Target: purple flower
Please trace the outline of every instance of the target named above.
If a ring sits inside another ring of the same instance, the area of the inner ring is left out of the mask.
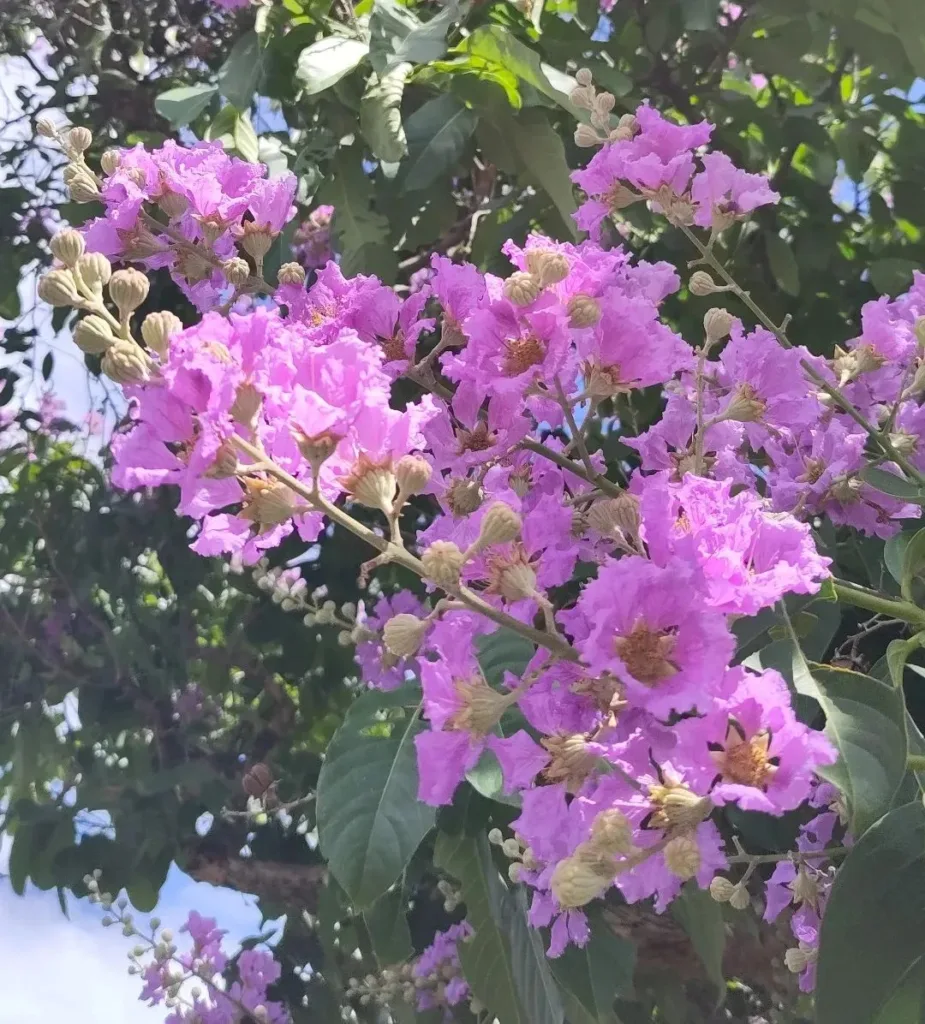
[[[771,189],[767,177],[760,174],[751,174],[736,168],[728,156],[722,153],[706,153],[702,158],[703,171],[694,176],[691,188],[691,195],[696,207],[695,223],[703,227],[712,227],[715,217],[742,217],[760,206],[778,203],[781,195]]]

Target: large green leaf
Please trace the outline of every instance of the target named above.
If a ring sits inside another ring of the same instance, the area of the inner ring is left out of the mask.
[[[899,258],[885,258],[872,263],[869,269],[870,281],[880,294],[894,296],[907,289],[912,283],[914,270],[919,269],[919,264],[907,259]]]
[[[403,191],[408,192],[424,189],[455,166],[461,157],[478,121],[478,115],[449,93],[444,93],[426,102],[407,119],[405,127],[410,153],[409,164],[403,180]]]
[[[406,918],[407,901],[404,888],[400,883],[379,898],[363,915],[374,951],[381,969],[399,964],[411,957],[413,950],[408,924]]]
[[[709,892],[698,887],[695,882],[687,882],[683,887],[679,896],[671,904],[672,914],[688,935],[706,970],[707,974],[720,993],[725,992],[725,981],[723,971],[723,959],[726,941],[725,925],[721,906],[712,897]]]
[[[866,1024],[883,1019],[880,1014],[925,956],[925,929],[921,928],[925,903],[925,810],[918,800],[890,812],[862,835],[839,869],[823,916],[816,993],[817,1024]]]
[[[446,34],[451,25],[460,20],[469,4],[452,2],[446,4],[443,10],[423,24],[414,12],[397,4],[392,0],[376,0],[370,20],[371,47],[370,58],[375,70],[381,74],[402,63],[427,64],[440,58],[446,51]]]
[[[398,163],[407,151],[407,141],[401,115],[401,103],[406,81],[411,70],[411,65],[406,63],[399,65],[381,77],[373,74],[364,93],[360,109],[360,127],[375,157],[387,163]]]
[[[420,728],[417,718],[403,707],[410,695],[403,689],[388,693],[369,692],[356,699],[345,720],[330,743],[318,781],[317,816],[320,846],[336,879],[359,907],[369,907],[394,883],[435,821],[435,810],[418,800],[418,777],[413,737]],[[400,713],[400,717],[381,722],[380,709]]]
[[[800,288],[799,268],[793,250],[788,242],[776,234],[768,232],[765,236],[765,242],[770,268],[775,279],[780,288],[790,295],[795,296],[799,294]]]
[[[345,275],[350,276],[359,273],[376,273],[387,280],[394,280],[394,264],[388,244],[388,220],[373,207],[374,193],[370,180],[364,173],[357,153],[349,148],[340,152],[331,167],[329,177],[318,192],[317,201],[335,206],[332,229],[336,245],[341,254],[341,267]]]
[[[565,1015],[560,992],[547,958],[541,933],[529,925],[527,917],[528,909],[524,886],[518,886],[513,890],[505,890],[500,912],[501,924],[509,943],[515,983],[520,1002],[531,1024],[564,1024]]]
[[[636,958],[635,945],[629,940],[615,935],[605,921],[591,917],[591,938],[584,948],[569,946],[561,956],[552,961],[552,970],[564,992],[570,1024],[616,1024],[613,1007],[616,998],[630,997],[633,992],[633,980]]]
[[[435,863],[459,882],[467,912],[466,916],[475,933],[472,939],[458,947],[464,975],[474,994],[493,1015],[506,1024],[536,1024],[526,1013],[520,1002],[509,945],[496,920],[496,915],[505,897],[505,888],[492,863],[490,850],[483,836],[476,839],[464,835],[454,836],[441,832],[438,836],[434,854]]]
[[[176,126],[188,125],[207,109],[212,100],[219,92],[215,85],[200,84],[175,88],[162,93],[156,97],[154,103],[156,112]]]
[[[871,466],[864,469],[859,474],[864,481],[875,489],[904,500],[921,504],[925,503],[925,497],[920,486],[915,483],[906,480],[895,473]]]
[[[819,699],[826,716],[826,733],[840,754],[835,764],[819,769],[819,774],[838,787],[844,795],[848,805],[853,833],[859,836],[889,808],[906,772],[907,742],[905,723],[905,708],[902,691],[863,674],[814,664],[811,671],[819,691]]]
[[[329,36],[317,41],[302,51],[299,56],[296,69],[296,76],[306,95],[315,95],[328,89],[356,68],[369,52],[368,43],[355,39],[338,36]]]
[[[232,105],[242,110],[249,109],[259,85],[263,71],[263,52],[257,32],[251,31],[241,36],[235,44],[226,60],[218,71],[218,86],[221,93]]]
[[[503,683],[505,674],[509,671],[519,679],[523,674],[535,651],[533,643],[506,627],[500,627],[493,632],[476,637],[475,644],[477,657],[485,679],[491,686],[499,686]]]

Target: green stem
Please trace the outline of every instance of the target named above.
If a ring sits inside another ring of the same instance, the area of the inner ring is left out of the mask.
[[[907,768],[911,771],[919,772],[920,771],[925,771],[925,755],[914,755],[910,754],[907,758]]]
[[[842,602],[913,624],[921,628],[925,627],[925,611],[910,602],[888,598],[874,591],[843,580],[834,580],[833,584],[837,599]]]
[[[829,383],[810,362],[801,358],[800,365],[808,377],[837,403],[839,407],[864,429],[886,457],[900,466],[910,479],[925,485],[925,475],[920,472],[900,453],[894,447],[878,428],[865,418],[853,405],[840,389]],[[714,255],[711,247],[703,243],[690,228],[680,224],[680,229],[701,255],[699,262],[708,265],[716,272],[763,326],[770,331],[784,348],[794,348],[783,327],[777,325],[738,284],[725,267]]]
[[[520,442],[520,447],[550,460],[568,472],[578,477],[612,497],[620,497],[624,492],[618,485],[599,474],[589,475],[583,466],[538,442],[530,440],[524,440]]]
[[[841,846],[815,851],[809,851],[805,852],[795,851],[778,854],[755,855],[745,854],[728,857],[728,864],[744,864],[753,865],[777,863],[785,860],[806,861],[839,857],[843,856],[850,852],[850,848]]]

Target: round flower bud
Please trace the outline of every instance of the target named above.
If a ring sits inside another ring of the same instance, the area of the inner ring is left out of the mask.
[[[109,283],[112,275],[112,269],[111,264],[107,257],[101,253],[92,252],[85,254],[79,258],[75,266],[75,270],[81,280],[88,288],[96,290]]]
[[[522,527],[522,519],[518,512],[505,503],[498,501],[489,506],[482,520],[477,546],[480,549],[490,546],[508,543],[515,540],[520,536]]]
[[[73,127],[68,132],[66,137],[68,146],[74,151],[81,154],[91,146],[93,139],[92,133],[86,127]]]
[[[798,974],[802,973],[808,966],[816,960],[817,952],[814,948],[804,947],[801,943],[800,947],[791,948],[786,951],[784,957],[785,964],[787,968],[791,973]]]
[[[567,258],[559,253],[548,250],[538,249],[531,249],[526,252],[526,261],[529,272],[540,282],[542,287],[561,282],[568,276],[570,268]]]
[[[36,119],[36,132],[39,136],[50,139],[56,139],[58,135],[58,129],[54,122],[48,117],[43,116]]]
[[[628,137],[633,138],[639,131],[639,122],[634,114],[628,113],[621,116],[618,125],[618,129],[628,133]]]
[[[609,809],[600,812],[593,821],[590,844],[599,852],[614,854],[627,854],[633,849],[632,834],[632,828],[628,819],[619,810]]]
[[[423,552],[422,561],[426,576],[440,587],[453,587],[459,583],[460,571],[464,562],[464,555],[455,543],[448,541],[435,541]]]
[[[720,307],[713,307],[707,311],[703,320],[707,341],[714,342],[721,340],[729,335],[735,319],[729,311]]]
[[[293,262],[289,262],[280,266],[277,277],[280,285],[300,285],[305,283],[306,277],[306,273],[303,267],[297,263]]]
[[[731,896],[729,902],[733,909],[740,911],[747,909],[750,905],[751,901],[747,889],[740,885],[735,887],[734,891]]]
[[[51,270],[39,279],[37,290],[39,298],[43,301],[55,307],[62,307],[78,305],[81,301],[74,277],[71,270]]]
[[[501,846],[504,840],[502,832],[496,827],[490,830],[487,837],[489,842],[493,845]]]
[[[241,226],[238,236],[238,242],[243,249],[256,260],[261,260],[265,257],[273,242],[274,234],[271,230],[253,221],[249,221]]]
[[[920,316],[915,320],[914,327],[914,332],[917,343],[920,349],[925,349],[925,316]]]
[[[714,901],[721,903],[729,902],[738,887],[728,879],[722,876],[715,876],[710,883],[709,890],[710,894]]]
[[[85,249],[85,244],[83,236],[80,232],[72,228],[66,228],[56,233],[50,241],[50,248],[54,256],[69,268],[74,266],[84,253]]]
[[[149,281],[145,274],[133,268],[128,268],[114,272],[109,283],[109,296],[117,307],[122,318],[127,319],[130,314],[146,300],[149,290]]]
[[[183,330],[183,324],[176,315],[169,311],[157,311],[147,315],[141,325],[141,336],[150,350],[154,352],[162,359],[166,356],[171,338]]]
[[[239,257],[235,257],[225,261],[222,265],[222,270],[229,283],[235,287],[240,287],[246,283],[250,275],[250,267],[246,260]]]
[[[118,339],[112,346],[108,348],[102,358],[101,367],[103,373],[115,382],[124,385],[141,383],[148,380],[150,375],[150,361],[141,347],[134,342]]]
[[[406,455],[399,460],[395,468],[395,476],[401,496],[406,497],[421,493],[431,479],[432,469],[429,463],[419,455]]]
[[[94,314],[90,314],[79,321],[74,330],[73,337],[75,343],[85,354],[102,354],[116,342],[116,338],[108,322],[101,316]]]
[[[597,95],[595,99],[595,108],[602,113],[607,114],[611,112],[615,105],[615,97],[612,93],[604,92]]]
[[[569,301],[566,308],[569,315],[569,326],[575,329],[594,327],[601,319],[601,308],[598,302],[591,296],[579,293],[573,296]]]
[[[698,270],[691,276],[689,284],[689,289],[692,294],[699,297],[705,297],[719,290],[716,284],[710,274],[702,270]]]
[[[550,889],[561,907],[565,909],[576,909],[585,905],[603,894],[610,883],[610,879],[602,877],[578,857],[568,857],[558,863],[550,880]]]
[[[576,80],[580,86],[587,87],[591,85],[593,81],[592,72],[587,68],[581,68],[575,73]]]
[[[540,294],[542,288],[539,282],[532,274],[523,272],[515,272],[504,283],[503,290],[504,296],[516,306],[527,306],[534,302]]]
[[[699,870],[701,865],[701,855],[699,847],[695,839],[688,835],[679,835],[669,841],[664,848],[663,854],[666,866],[670,872],[683,880],[693,878]]]
[[[100,159],[100,165],[105,175],[109,176],[115,172],[119,167],[122,161],[121,152],[117,149],[109,149],[104,152]]]
[[[78,203],[92,202],[99,198],[100,194],[99,188],[91,171],[84,165],[72,165],[65,170],[75,169],[69,174],[65,173],[64,177],[72,200]]]
[[[383,642],[389,652],[399,658],[412,657],[417,654],[427,630],[427,622],[411,614],[401,613],[388,620],[383,627]]]
[[[581,148],[592,148],[606,141],[592,126],[581,122],[577,127],[574,134],[574,140],[577,146]]]

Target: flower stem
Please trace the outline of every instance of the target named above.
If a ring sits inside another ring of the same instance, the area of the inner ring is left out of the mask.
[[[925,627],[925,611],[910,602],[888,598],[876,592],[850,582],[841,580],[834,580],[833,584],[836,596],[839,601],[876,613],[883,614],[920,627]]]
[[[736,855],[727,858],[729,864],[746,864],[750,865],[770,864],[788,860],[801,861],[807,861],[845,856],[850,851],[850,847],[838,846],[815,851],[790,851],[780,854],[753,855],[749,854]]]
[[[600,474],[595,474],[592,478],[583,466],[538,442],[529,440],[520,441],[520,447],[548,459],[565,470],[593,485],[611,497],[620,497],[624,492],[620,487]]]

